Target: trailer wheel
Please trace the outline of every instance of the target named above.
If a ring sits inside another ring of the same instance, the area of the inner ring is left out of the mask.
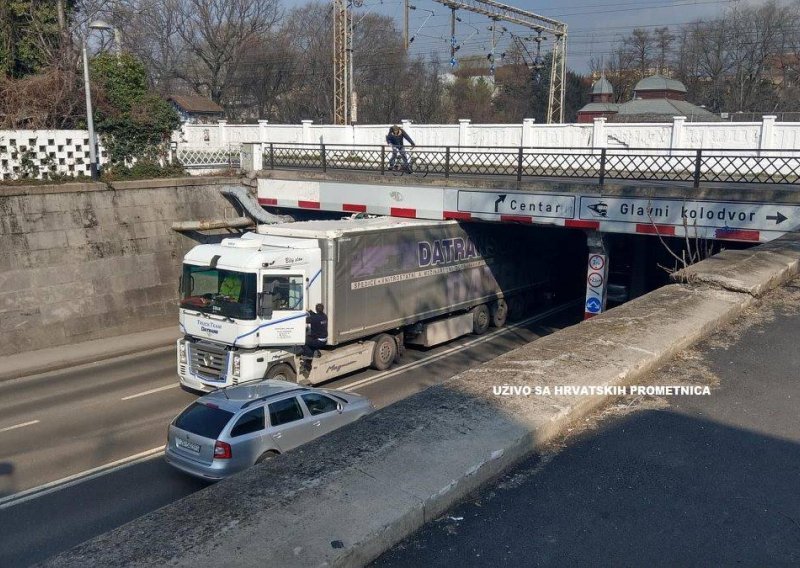
[[[508,307],[504,299],[499,299],[491,306],[491,326],[499,328],[505,325],[508,315]]]
[[[484,303],[473,308],[472,307],[473,319],[473,334],[478,335],[484,334],[489,328],[491,321],[491,317],[488,308]]]
[[[526,310],[527,312],[525,299],[520,295],[515,295],[508,300],[508,317],[514,321],[518,321],[524,318]]]
[[[377,370],[382,371],[389,368],[397,355],[397,344],[394,338],[387,334],[381,334],[374,339],[375,343],[372,360],[372,367]]]
[[[266,374],[266,379],[274,379],[292,382],[296,381],[296,374],[292,368],[287,363],[281,363],[274,366],[269,369]]]

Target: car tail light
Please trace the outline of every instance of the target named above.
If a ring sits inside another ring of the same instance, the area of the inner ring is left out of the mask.
[[[214,448],[214,459],[232,459],[232,453],[231,446],[227,443],[216,440]]]

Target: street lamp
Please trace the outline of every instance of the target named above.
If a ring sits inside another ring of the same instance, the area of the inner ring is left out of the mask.
[[[96,20],[92,22],[87,26],[91,29],[106,31],[113,31],[114,36],[114,40],[115,52],[118,56],[121,52],[122,46],[121,34],[120,30],[114,27],[106,22],[102,20]]]
[[[93,119],[93,114],[90,85],[89,68],[87,50],[88,31],[82,41],[82,55],[84,71],[84,76],[86,105],[87,125],[89,137],[90,155],[90,175],[93,180],[98,179],[98,161]],[[103,21],[98,20],[90,23],[88,27],[91,32],[92,29],[101,30],[112,30],[114,33],[117,55],[121,52],[121,43],[119,30]]]

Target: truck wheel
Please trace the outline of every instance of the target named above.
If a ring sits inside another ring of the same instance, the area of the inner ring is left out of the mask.
[[[275,379],[293,382],[296,380],[296,374],[292,368],[286,363],[280,363],[270,368],[267,372],[266,379]]]
[[[511,297],[508,301],[508,316],[514,321],[519,321],[523,319],[526,311],[526,303],[523,297],[519,295]]]
[[[473,334],[478,335],[484,334],[489,328],[491,321],[489,310],[485,303],[472,308],[473,318]]]
[[[389,368],[397,355],[397,344],[394,338],[387,334],[381,334],[375,338],[375,345],[372,360],[372,367],[377,370],[382,371]]]
[[[491,312],[491,326],[499,328],[505,325],[508,315],[508,307],[504,299],[499,299],[492,305]]]

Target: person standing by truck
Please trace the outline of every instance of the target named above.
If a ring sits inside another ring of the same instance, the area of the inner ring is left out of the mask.
[[[404,148],[404,140],[407,140],[413,148],[415,144],[409,135],[401,127],[394,123],[390,128],[385,140],[392,148],[392,155],[389,160],[389,169],[393,168],[399,154],[403,161],[405,170],[410,173],[410,168],[408,158]]]
[[[327,344],[328,324],[327,316],[324,312],[324,304],[318,303],[315,307],[315,311],[309,311],[307,318],[306,353],[307,357],[318,356],[318,350]]]

